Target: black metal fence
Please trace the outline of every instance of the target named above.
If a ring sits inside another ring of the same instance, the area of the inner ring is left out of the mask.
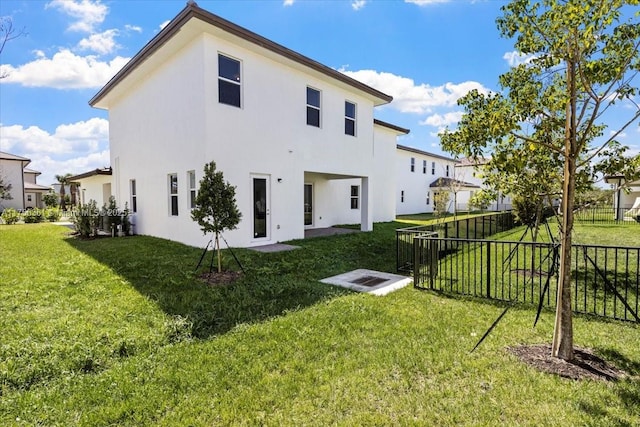
[[[517,225],[514,217],[511,212],[502,212],[500,213],[494,213],[462,219],[454,221],[444,222],[426,226],[417,226],[404,228],[396,230],[396,255],[397,263],[396,267],[398,272],[410,273],[413,269],[414,247],[414,239],[417,237],[425,237],[437,235],[440,237],[449,238],[481,239],[493,234],[508,230],[513,228]]]
[[[632,206],[629,206],[617,208],[601,206],[594,207],[591,207],[579,209],[574,213],[574,218],[576,222],[583,223],[619,223],[623,221],[640,225],[640,209],[632,209]]]
[[[414,287],[505,301],[512,301],[546,307],[555,307],[557,295],[557,281],[559,245],[554,243],[541,243],[431,237],[417,236],[414,240]],[[640,288],[640,247],[612,247],[592,245],[574,245],[572,249],[572,307],[575,312],[590,314],[617,319],[639,322]]]

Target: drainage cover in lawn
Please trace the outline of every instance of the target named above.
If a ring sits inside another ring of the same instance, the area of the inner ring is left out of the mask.
[[[389,279],[371,276],[363,276],[354,280],[350,280],[350,283],[358,284],[359,285],[371,287],[385,282],[389,280]]]

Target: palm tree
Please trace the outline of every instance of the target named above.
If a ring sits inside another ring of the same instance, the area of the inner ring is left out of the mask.
[[[64,211],[66,207],[65,196],[65,186],[69,184],[69,178],[73,175],[69,173],[62,175],[55,175],[56,180],[57,180],[60,185],[60,208]]]

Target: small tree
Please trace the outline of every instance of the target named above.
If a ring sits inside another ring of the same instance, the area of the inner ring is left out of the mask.
[[[10,192],[12,188],[12,186],[9,182],[5,184],[4,180],[2,176],[0,176],[0,200],[9,200],[13,199],[13,198]]]
[[[43,201],[46,207],[51,208],[56,207],[58,204],[58,195],[52,190],[44,195],[43,196]]]
[[[60,185],[60,208],[64,211],[66,208],[67,200],[71,201],[65,197],[66,193],[65,186],[70,183],[69,177],[73,176],[69,173],[62,175],[55,175],[55,179],[57,180]]]
[[[193,220],[198,222],[204,234],[210,233],[214,233],[215,237],[215,242],[214,247],[217,251],[217,256],[218,272],[221,272],[221,250],[219,240],[219,234],[226,230],[232,230],[237,228],[242,216],[236,205],[235,194],[236,187],[225,181],[222,171],[216,171],[216,163],[213,161],[205,165],[204,170],[204,176],[199,184],[199,189],[195,200],[196,206],[191,212],[191,216]]]

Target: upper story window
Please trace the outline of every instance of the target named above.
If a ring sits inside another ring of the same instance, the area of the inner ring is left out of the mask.
[[[316,127],[320,127],[320,119],[321,105],[320,103],[321,99],[320,95],[320,91],[309,87],[307,87],[307,124]]]
[[[168,174],[169,194],[169,212],[171,216],[178,216],[178,179],[177,174]]]
[[[404,190],[401,190],[400,198],[400,202],[403,203],[404,203]]]
[[[356,104],[350,102],[345,100],[345,134],[348,135],[355,136],[356,126]]]
[[[448,165],[446,165],[446,177],[449,177],[450,173],[450,166]]]
[[[427,172],[427,161],[425,160],[423,160],[423,174],[426,174]]]
[[[436,163],[434,162],[432,162],[431,169],[431,174],[434,175],[435,175],[436,169]]]
[[[411,157],[410,162],[410,171],[413,172],[415,171],[415,158],[413,157]]]
[[[219,80],[219,103],[240,107],[241,105],[241,86],[240,63],[239,61],[220,54],[218,56]]]

